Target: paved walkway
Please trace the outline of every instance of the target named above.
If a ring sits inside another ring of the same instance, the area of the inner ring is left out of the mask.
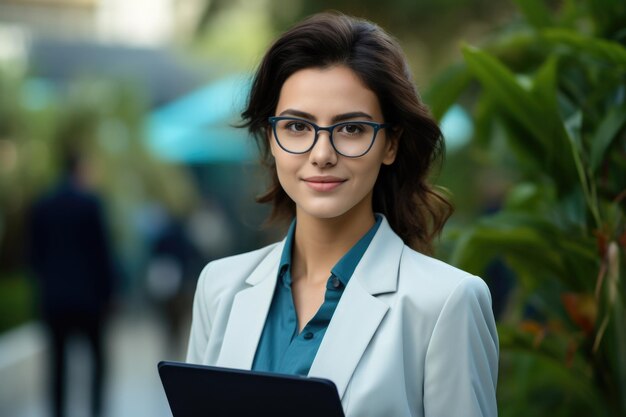
[[[109,366],[105,397],[105,417],[172,417],[157,373],[157,362],[164,359],[182,360],[182,353],[168,356],[166,352],[166,335],[156,316],[145,312],[126,313],[114,317],[108,329],[108,348]],[[31,323],[0,335],[0,417],[48,417],[45,381],[47,347],[42,327],[39,323]],[[88,386],[84,368],[70,365],[69,376],[71,382],[68,417],[87,417]],[[72,346],[70,357],[74,359],[74,364],[82,363],[88,353],[85,347],[77,340]]]

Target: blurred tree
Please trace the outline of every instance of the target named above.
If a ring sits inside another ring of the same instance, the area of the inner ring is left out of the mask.
[[[424,36],[430,39],[442,34],[461,29],[459,22],[468,21],[488,21],[506,10],[510,9],[510,4],[506,2],[496,2],[485,0],[425,0],[421,1],[405,0],[393,0],[382,2],[375,0],[344,0],[339,5],[336,1],[328,0],[302,0],[298,1],[274,0],[270,5],[277,27],[283,29],[301,18],[321,11],[334,10],[339,10],[345,13],[375,20],[378,24],[393,31],[394,35],[403,38],[410,36]]]
[[[375,20],[380,25],[393,29],[394,34],[402,38],[406,36],[421,35],[432,37],[450,30],[459,30],[459,21],[486,21],[512,8],[509,2],[494,2],[487,0],[425,0],[417,2],[412,0],[392,0],[385,2],[374,0],[345,0],[340,3],[330,0],[241,0],[236,2],[221,0],[211,0],[206,2],[202,17],[198,22],[197,34],[211,24],[212,18],[225,9],[235,6],[248,7],[263,4],[269,12],[276,30],[282,31],[295,22],[309,15],[323,11],[336,10],[349,14]]]
[[[555,4],[538,0],[516,0],[526,19],[512,23],[480,49],[468,46],[463,48],[464,60],[442,75],[426,96],[436,115],[441,116],[457,100],[473,110],[476,132],[473,146],[488,155],[488,161],[514,180],[504,195],[501,210],[449,234],[457,239],[450,262],[473,273],[483,274],[491,260],[501,258],[515,273],[519,286],[499,327],[502,353],[499,390],[500,416],[626,416],[626,289],[624,285],[624,264],[626,244],[626,112],[626,2],[619,0],[564,1]]]
[[[216,49],[216,45],[229,45],[217,49],[221,55],[220,60],[232,60],[247,51],[254,59],[245,61],[247,70],[254,65],[274,34],[280,33],[304,17],[319,12],[334,10],[372,20],[389,31],[401,41],[415,73],[419,75],[418,84],[427,81],[443,62],[447,65],[450,61],[450,54],[458,53],[457,43],[460,38],[474,38],[508,17],[513,9],[510,2],[491,2],[487,0],[391,0],[384,2],[373,0],[346,0],[339,2],[328,0],[207,0],[202,17],[199,21],[196,35],[205,50]],[[202,41],[208,37],[210,42]]]
[[[83,78],[61,87],[43,79],[34,79],[12,73],[0,71],[0,287],[12,290],[0,292],[0,330],[23,320],[28,316],[29,295],[23,271],[24,224],[26,211],[35,197],[52,183],[60,172],[62,148],[78,147],[86,154],[93,186],[102,192],[109,215],[117,250],[122,255],[123,269],[131,274],[127,278],[136,279],[132,274],[141,266],[135,264],[143,259],[147,248],[138,226],[143,207],[149,203],[157,202],[175,215],[185,214],[193,208],[197,200],[195,186],[184,167],[163,164],[152,157],[144,145],[144,128],[147,105],[143,95],[131,82],[124,80]],[[17,295],[23,308],[15,309],[16,301],[4,302],[3,297],[11,298]],[[12,306],[12,312],[5,312],[2,306]],[[135,282],[126,282],[131,287]]]

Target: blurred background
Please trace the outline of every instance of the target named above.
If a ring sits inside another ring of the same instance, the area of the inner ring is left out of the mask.
[[[272,39],[299,19],[315,12],[333,9],[373,20],[396,36],[407,54],[419,90],[443,128],[447,143],[445,163],[432,180],[448,189],[457,209],[439,242],[436,257],[483,277],[491,288],[500,337],[499,413],[503,416],[626,416],[625,207],[626,203],[626,3],[622,0],[385,0],[0,0],[0,415],[14,417],[49,416],[53,397],[64,397],[69,416],[88,416],[102,384],[102,416],[169,416],[169,410],[155,369],[159,359],[183,360],[195,281],[202,267],[212,259],[257,248],[282,237],[283,229],[262,227],[269,210],[253,202],[266,183],[253,142],[236,124],[248,91],[251,74]],[[50,265],[43,254],[57,251],[70,258],[93,251],[82,263],[101,266],[90,276],[101,290],[93,294],[78,281],[65,282],[84,304],[72,305],[36,276],[62,274],[67,264]],[[67,392],[52,391],[48,363],[63,363],[58,348],[67,345]],[[55,232],[72,234],[79,242],[86,229],[102,231],[86,240],[96,247],[58,248]],[[69,334],[62,315],[78,311],[84,319],[74,324],[86,338]]]

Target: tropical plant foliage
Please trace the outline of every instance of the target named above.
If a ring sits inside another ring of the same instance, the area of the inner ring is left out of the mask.
[[[505,165],[516,180],[507,192],[500,210],[459,231],[450,262],[482,276],[493,259],[502,259],[515,275],[517,285],[499,325],[501,360],[499,391],[500,414],[504,416],[626,416],[626,322],[624,274],[626,243],[626,2],[619,0],[562,1],[556,8],[540,0],[516,0],[524,19],[509,26],[483,47],[463,46],[464,61],[443,74],[426,97],[438,117],[456,100],[471,108],[476,128],[474,145],[493,150],[492,163]]]

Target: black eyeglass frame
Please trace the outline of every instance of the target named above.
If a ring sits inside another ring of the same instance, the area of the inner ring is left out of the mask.
[[[391,127],[391,124],[387,123],[380,123],[369,121],[349,121],[341,122],[325,127],[320,126],[308,120],[296,117],[282,116],[274,116],[268,118],[269,124],[271,125],[274,137],[280,148],[289,153],[294,154],[304,154],[310,152],[318,141],[320,131],[327,131],[329,134],[329,138],[331,145],[336,153],[348,158],[357,158],[363,156],[368,153],[371,149],[377,136],[378,131],[382,129]],[[350,125],[352,124],[364,124],[374,127],[374,133],[371,142],[367,149],[362,153],[356,156],[350,155],[346,155],[338,150],[335,145],[333,138],[333,130],[340,126]],[[303,151],[296,152],[286,149],[280,142],[276,129],[276,123],[282,120],[290,120],[305,123],[312,126],[315,130],[315,134],[313,142],[309,148]]]

